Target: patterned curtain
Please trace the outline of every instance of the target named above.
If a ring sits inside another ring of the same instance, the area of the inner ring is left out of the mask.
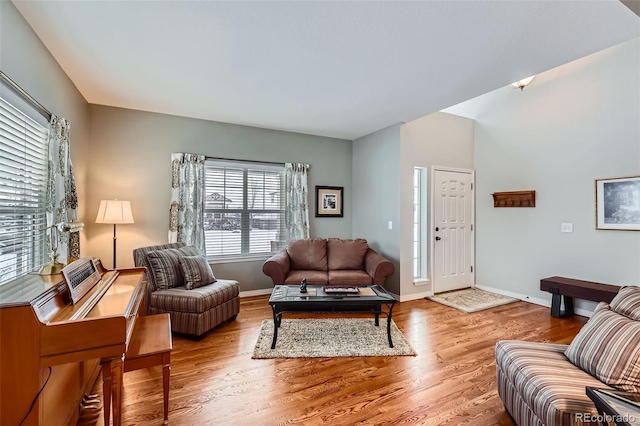
[[[78,200],[70,153],[70,123],[64,118],[51,115],[48,149],[48,173],[46,199],[46,222],[48,228],[62,222],[67,223],[78,221]],[[79,258],[80,254],[79,232],[59,232],[55,230],[47,235],[47,240],[50,247],[52,242],[50,240],[52,234],[57,240],[57,260],[62,263],[69,263]]]
[[[172,163],[172,180],[170,214],[169,242],[183,242],[187,245],[195,246],[201,253],[205,255],[204,216],[204,198],[205,176],[204,168],[205,156],[201,155],[181,153],[173,153],[171,157]]]
[[[285,198],[286,202],[285,213],[285,217],[286,237],[287,241],[295,239],[306,239],[310,238],[309,223],[308,194],[308,183],[309,165],[300,163],[285,163]]]

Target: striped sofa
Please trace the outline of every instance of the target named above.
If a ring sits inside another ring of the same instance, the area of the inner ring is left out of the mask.
[[[147,289],[146,308],[147,314],[169,313],[171,317],[171,327],[174,332],[186,334],[195,339],[200,339],[211,329],[226,321],[234,321],[240,310],[239,295],[239,283],[234,280],[217,279],[212,283],[189,289],[185,287],[179,263],[171,262],[166,263],[162,274],[172,277],[179,284],[172,287],[158,288],[159,281],[164,282],[166,277],[153,270],[149,254],[153,252],[178,249],[183,251],[185,256],[197,254],[194,247],[185,247],[185,243],[172,243],[138,248],[133,251],[135,266],[142,266],[147,268]]]
[[[586,395],[586,387],[611,388],[640,393],[640,287],[622,287],[610,305],[604,302],[599,304],[591,317],[570,345],[503,340],[497,342],[495,352],[498,392],[507,410],[519,426],[554,426],[599,424],[587,421],[597,419],[598,413],[593,403]]]

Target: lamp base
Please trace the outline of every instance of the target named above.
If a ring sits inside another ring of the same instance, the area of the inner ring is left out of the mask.
[[[62,263],[58,262],[54,260],[45,265],[42,266],[39,271],[39,275],[52,275],[61,273],[62,270],[66,265]]]

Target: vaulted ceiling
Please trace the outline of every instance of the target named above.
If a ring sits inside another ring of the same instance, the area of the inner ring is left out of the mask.
[[[112,106],[353,140],[395,123],[412,120],[587,55],[640,36],[640,18],[618,0],[572,1],[265,1],[23,1],[12,1],[89,103]]]

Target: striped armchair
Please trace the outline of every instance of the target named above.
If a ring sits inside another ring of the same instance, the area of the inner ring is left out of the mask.
[[[629,286],[621,288],[610,304],[602,302],[597,306],[592,316],[569,345],[506,340],[497,342],[495,352],[498,393],[509,413],[519,426],[561,426],[597,424],[598,413],[594,404],[586,394],[586,387],[605,388],[640,393],[640,287]]]
[[[185,281],[182,271],[180,257],[191,258],[198,256],[196,248],[185,246],[183,242],[137,248],[133,252],[135,266],[146,266],[147,288],[146,309],[148,314],[170,313],[172,331],[189,335],[192,339],[199,340],[211,329],[226,321],[234,321],[240,310],[239,295],[239,285],[238,281],[213,278],[215,282],[198,285]]]

